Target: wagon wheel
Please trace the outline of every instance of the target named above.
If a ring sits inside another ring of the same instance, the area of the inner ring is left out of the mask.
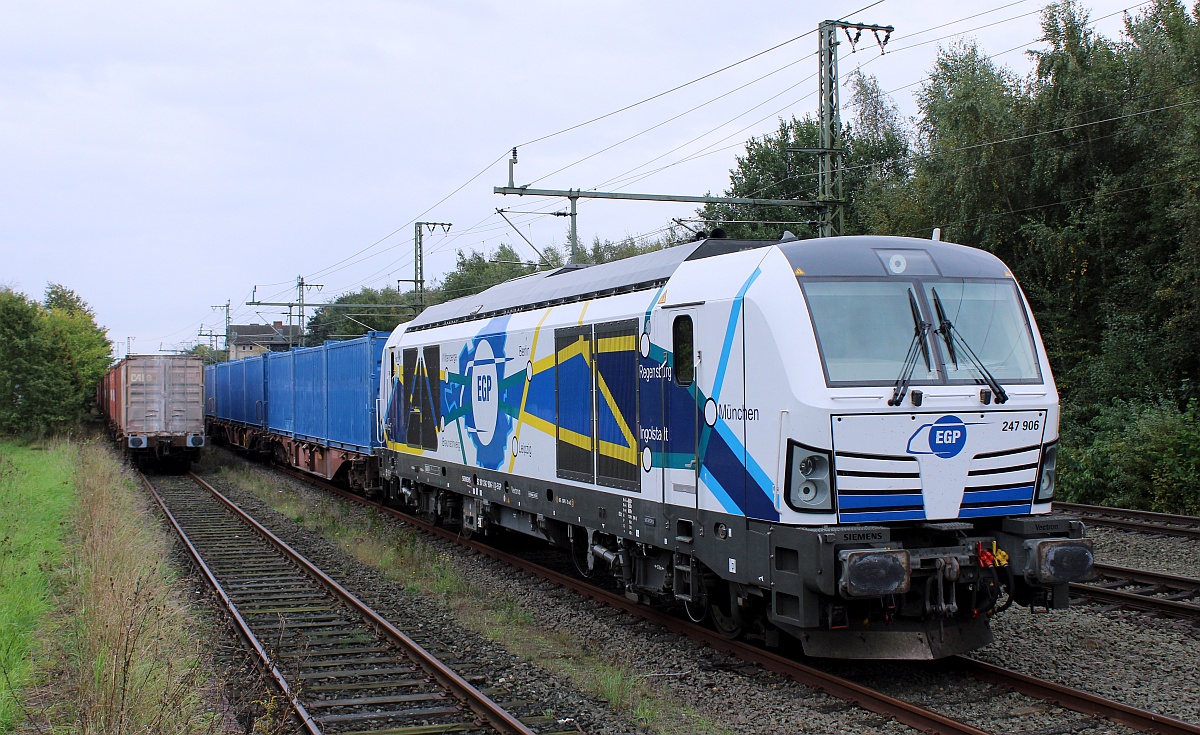
[[[723,580],[716,580],[715,585],[708,595],[709,600],[708,609],[709,616],[717,632],[724,637],[734,639],[741,637],[745,630],[745,622],[740,608],[737,603],[736,594],[733,587]]]
[[[429,510],[422,509],[418,515],[421,519],[433,526],[440,527],[444,525],[445,518],[443,512],[443,494],[439,491],[434,498],[433,508]]]

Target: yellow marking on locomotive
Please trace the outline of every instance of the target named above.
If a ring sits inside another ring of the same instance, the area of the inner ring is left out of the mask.
[[[552,353],[542,358],[537,360],[532,363],[533,369],[533,376],[541,373],[548,369],[553,369],[556,364],[556,355]]]
[[[390,450],[406,454],[415,455],[423,455],[426,450],[422,447],[412,447],[408,445],[389,441],[387,445]]]
[[[618,445],[613,443],[601,440],[599,443],[599,449],[601,455],[631,464],[637,464],[637,453],[635,449]]]
[[[596,340],[596,353],[608,353],[630,351],[630,352],[638,350],[637,337],[633,335],[610,337],[601,338]]]
[[[527,421],[528,415],[525,411],[532,375],[527,375],[518,412],[514,438],[518,445],[523,421]],[[535,357],[541,327],[554,307],[548,307],[536,326],[531,345],[530,356]],[[508,473],[513,472],[516,456],[512,455],[509,460]],[[555,355],[551,354],[549,359],[553,361]]]
[[[616,421],[624,439],[629,452],[633,455],[635,459],[627,460],[631,463],[636,463],[636,441],[632,432],[617,405],[615,399],[602,375],[597,374],[598,387]],[[607,442],[601,441],[602,454],[603,448]],[[619,445],[611,444],[610,446],[616,447]],[[620,448],[623,452],[626,448]],[[614,455],[608,455],[620,459]]]
[[[552,437],[556,436],[556,425],[540,417],[533,414],[523,412],[521,419],[527,425]]]
[[[591,437],[564,428],[560,426],[558,428],[558,439],[589,452],[593,451],[592,441]]]
[[[583,335],[580,335],[577,340],[561,350],[557,354],[557,363],[561,365],[577,355],[582,357],[587,364],[590,371],[591,363],[589,341],[585,339]]]

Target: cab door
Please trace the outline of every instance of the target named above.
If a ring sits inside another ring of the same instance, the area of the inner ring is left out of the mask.
[[[699,434],[699,406],[696,398],[698,361],[695,338],[696,308],[678,308],[659,311],[658,333],[667,337],[665,358],[668,369],[662,370],[663,404],[663,426],[662,457],[664,496],[667,503],[695,510],[698,506],[697,491],[699,464],[697,453]]]

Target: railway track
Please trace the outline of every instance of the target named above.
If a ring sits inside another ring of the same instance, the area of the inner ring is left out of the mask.
[[[279,471],[382,513],[393,516],[430,534],[466,547],[488,557],[669,630],[793,679],[800,683],[927,733],[980,735],[985,732],[968,724],[742,641],[730,640],[705,627],[637,603],[586,582],[442,528],[301,473],[277,467]],[[1135,730],[1166,735],[1200,735],[1200,726],[1110,700],[1078,690],[965,657],[955,657],[953,663],[971,677],[1082,713],[1123,724]]]
[[[376,613],[196,475],[185,477],[142,479],[225,606],[244,640],[291,704],[303,732],[349,735],[384,732],[390,735],[422,735],[426,733],[504,733],[508,735],[535,735],[537,723],[554,730],[555,721],[533,716],[534,728],[514,716]]]
[[[1055,502],[1054,509],[1080,518],[1093,525],[1165,535],[1200,539],[1200,517],[1160,513],[1080,504]]]
[[[1098,576],[1097,581],[1071,585],[1071,591],[1073,595],[1113,606],[1163,614],[1168,616],[1200,621],[1200,580],[1191,578],[1096,563],[1094,566]]]

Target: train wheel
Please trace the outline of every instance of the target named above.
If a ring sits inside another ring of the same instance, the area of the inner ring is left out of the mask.
[[[570,554],[576,571],[584,578],[591,578],[595,573],[594,566],[589,568],[588,557],[591,552],[589,547],[588,534],[584,528],[575,526],[570,542]]]
[[[445,519],[443,512],[443,501],[440,491],[431,497],[432,503],[432,508],[428,509],[423,508],[418,515],[423,520],[436,527],[440,527],[444,525]]]
[[[745,630],[745,622],[740,608],[737,603],[737,597],[733,587],[722,580],[717,580],[715,585],[709,592],[708,613],[714,627],[718,633],[727,638],[732,639],[740,638]]]

